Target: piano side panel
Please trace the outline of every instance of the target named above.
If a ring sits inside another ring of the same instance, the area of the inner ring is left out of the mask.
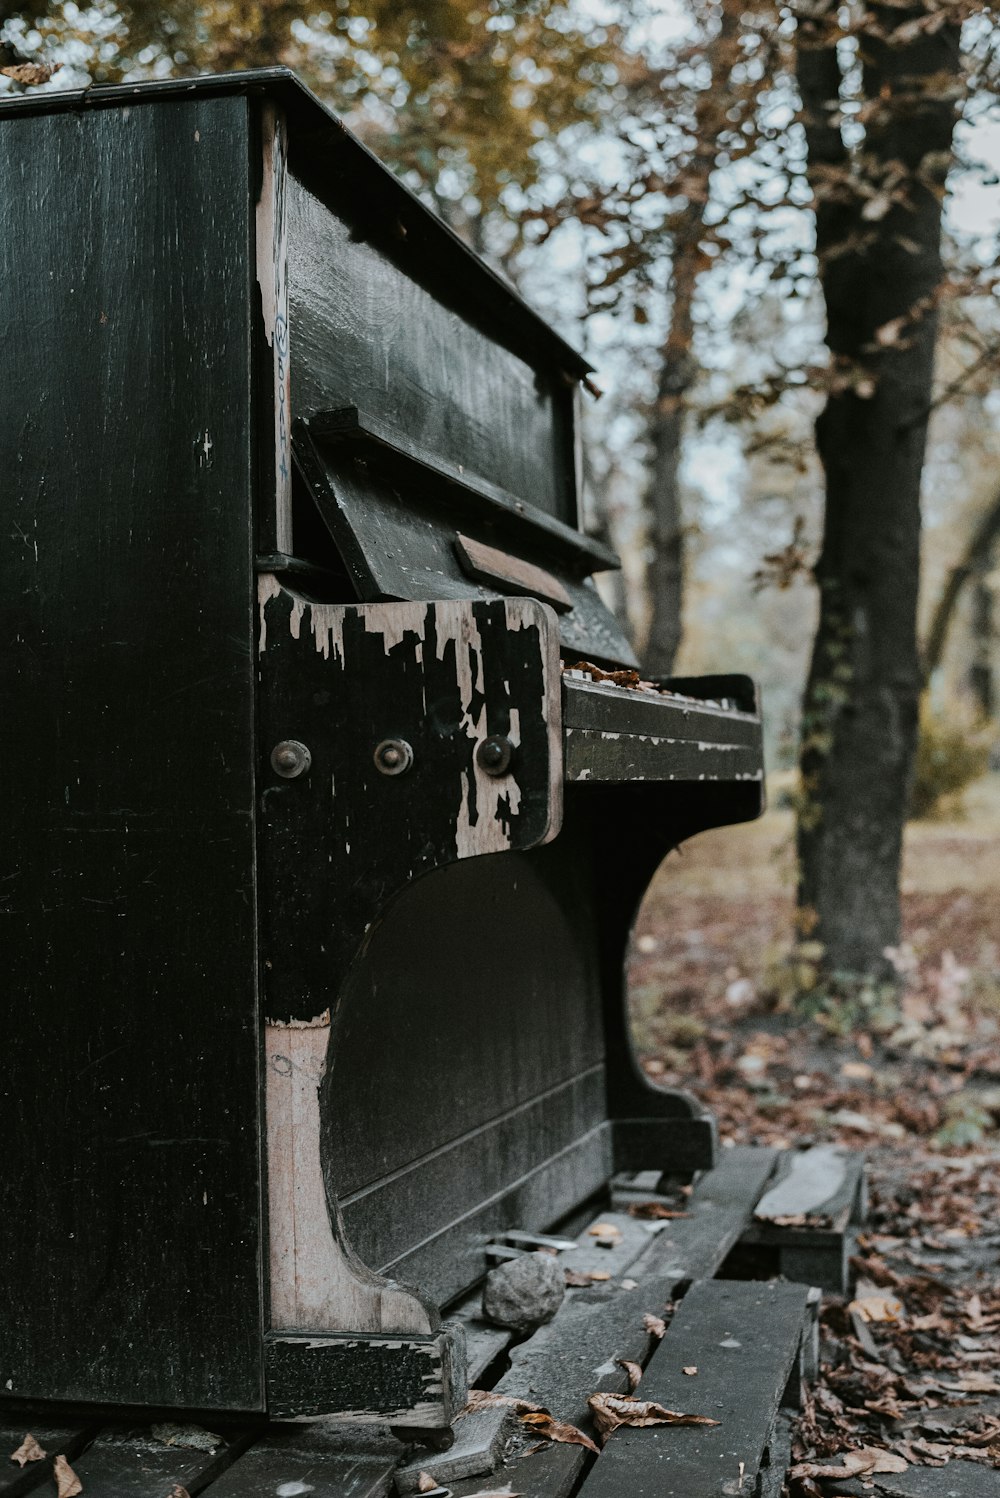
[[[244,1411],[262,1408],[257,1026],[254,934],[248,312],[250,202],[246,99],[195,100],[6,120],[0,127],[0,326],[10,374],[1,397],[0,754],[8,771],[0,852],[0,934],[4,955],[0,1123],[6,1156],[0,1192],[4,1247],[0,1269],[0,1395]]]
[[[603,1048],[595,932],[589,912],[586,873],[569,839],[527,854],[501,854],[465,861],[420,880],[392,905],[347,982],[331,1046],[331,1075],[324,1098],[327,1182],[339,1195],[349,1238],[366,1263],[418,1284],[440,1302],[448,1300],[483,1273],[482,1247],[490,1233],[504,1227],[543,1228],[596,1189],[608,1174]],[[568,1159],[548,1176],[531,1178],[565,1150]]]

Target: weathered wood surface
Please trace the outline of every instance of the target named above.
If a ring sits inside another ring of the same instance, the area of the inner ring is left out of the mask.
[[[910,1467],[907,1472],[899,1474],[875,1474],[865,1483],[858,1480],[824,1485],[831,1498],[911,1498],[1000,1498],[1000,1471],[960,1457],[941,1467]]]
[[[829,1215],[828,1203],[839,1195],[847,1179],[849,1156],[843,1146],[821,1145],[807,1150],[791,1153],[786,1156],[786,1167],[778,1180],[761,1199],[754,1213],[757,1222],[770,1222],[779,1217]]]
[[[477,326],[476,296],[470,284],[477,268],[450,288],[449,303],[411,269],[412,255],[405,242],[393,241],[391,224],[380,224],[376,193],[347,190],[328,174],[311,173],[307,183],[295,174],[288,181],[290,308],[294,355],[291,392],[297,414],[304,417],[323,409],[356,406],[376,420],[390,422],[400,434],[569,523],[576,524],[575,470],[571,442],[571,389],[554,370],[496,342],[496,328],[487,333]]]
[[[7,1142],[0,1211],[7,1228],[0,1277],[0,1364],[9,1396],[196,1407],[262,1408],[257,1010],[253,880],[253,614],[248,592],[251,527],[250,327],[252,213],[247,98],[197,97],[135,109],[4,118],[0,130],[0,329],[13,361],[0,404],[3,551],[0,557],[0,755],[18,768],[5,795],[0,875],[6,1004],[0,1126]]]
[[[669,1222],[647,1236],[646,1246],[620,1270],[610,1285],[572,1292],[554,1320],[512,1351],[510,1371],[495,1384],[495,1391],[543,1404],[557,1417],[581,1426],[589,1423],[588,1396],[598,1390],[626,1392],[629,1380],[615,1360],[647,1361],[654,1343],[642,1321],[646,1314],[659,1316],[684,1282],[713,1275],[742,1231],[773,1170],[778,1155],[772,1150],[737,1147],[723,1152],[720,1163],[691,1194],[688,1217]],[[502,1474],[518,1492],[528,1482],[532,1493],[560,1492],[570,1487],[586,1461],[583,1447],[559,1446],[521,1460]],[[458,1428],[459,1457],[469,1473],[486,1471],[505,1412],[492,1408],[464,1418]],[[474,1482],[465,1482],[465,1472],[449,1470],[449,1452],[432,1459],[429,1469],[459,1495],[476,1491]],[[620,1224],[624,1215],[611,1214],[605,1220]],[[635,1288],[624,1288],[622,1279],[636,1280]],[[610,1266],[612,1254],[595,1248],[589,1254],[606,1254]]]
[[[387,1436],[377,1440],[357,1430],[341,1435],[322,1424],[310,1426],[279,1426],[270,1428],[233,1466],[214,1482],[209,1490],[210,1498],[275,1498],[276,1494],[305,1498],[385,1498],[391,1489],[392,1473],[405,1448]],[[167,1498],[161,1492],[148,1498]]]
[[[151,1429],[122,1426],[105,1429],[71,1465],[87,1498],[165,1498],[177,1487],[185,1489],[192,1498],[213,1484],[215,1478],[235,1461],[254,1438],[251,1431],[231,1433],[228,1439],[220,1433],[215,1450],[209,1451],[183,1444],[168,1444],[154,1435]],[[199,1427],[196,1438],[205,1439],[210,1433]]]
[[[69,1423],[58,1425],[50,1424],[44,1415],[37,1419],[35,1413],[24,1413],[19,1422],[9,1415],[0,1429],[0,1495],[4,1498],[19,1498],[50,1482],[55,1457],[61,1453],[71,1462],[97,1432],[95,1427]],[[20,1465],[12,1461],[12,1455],[22,1444],[28,1434],[33,1436],[38,1445],[46,1454],[45,1459]]]
[[[716,1426],[621,1428],[611,1436],[581,1489],[583,1498],[708,1498],[754,1492],[761,1461],[789,1380],[795,1378],[806,1311],[806,1288],[795,1284],[712,1281],[696,1282],[680,1304],[666,1337],[655,1351],[638,1389],[641,1396],[671,1409],[709,1416],[720,1423]],[[687,1366],[698,1367],[696,1377],[682,1373]]]
[[[683,699],[567,678],[564,682],[565,772],[567,780],[582,782],[664,780],[760,780],[764,771],[760,715],[721,709]]]
[[[865,1207],[865,1168],[863,1158],[829,1145],[790,1154],[783,1159],[778,1180],[762,1200],[740,1243],[747,1250],[759,1248],[770,1252],[776,1268],[785,1278],[815,1285],[837,1295],[846,1292],[849,1279],[849,1260],[853,1238],[852,1224],[863,1219]]]
[[[470,574],[456,545],[459,534],[491,548],[501,548],[552,573],[570,606],[560,605],[559,632],[565,651],[636,664],[623,630],[589,581],[589,574],[617,564],[613,553],[563,522],[502,489],[404,439],[371,418],[351,411],[326,413],[295,425],[295,451],[312,499],[346,565],[358,596],[364,600],[473,598],[486,600],[527,591],[522,585],[512,589]],[[346,415],[357,418],[349,430],[331,430],[331,422]],[[544,585],[536,596],[546,598]]]

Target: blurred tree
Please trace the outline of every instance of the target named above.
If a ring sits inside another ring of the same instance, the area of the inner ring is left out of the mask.
[[[454,226],[474,237],[506,187],[529,185],[538,171],[537,145],[573,125],[598,123],[614,73],[618,36],[615,26],[599,23],[573,0],[233,0],[106,0],[86,9],[60,0],[0,0],[7,41],[25,59],[64,65],[82,81],[115,82],[125,78],[176,76],[282,64],[292,67],[395,168],[428,193]]]

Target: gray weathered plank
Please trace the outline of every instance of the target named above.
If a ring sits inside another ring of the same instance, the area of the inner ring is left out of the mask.
[[[778,1217],[814,1215],[824,1211],[824,1206],[839,1194],[847,1176],[848,1158],[846,1150],[835,1145],[821,1145],[804,1151],[790,1153],[787,1157],[788,1169],[757,1205],[754,1216],[757,1221],[772,1221]]]
[[[597,1389],[624,1392],[628,1381],[616,1358],[645,1362],[653,1343],[642,1322],[646,1314],[660,1315],[680,1284],[714,1275],[744,1229],[779,1157],[774,1150],[739,1147],[722,1151],[718,1166],[701,1178],[690,1197],[688,1217],[671,1221],[650,1237],[645,1250],[612,1285],[570,1296],[554,1320],[513,1351],[511,1369],[496,1385],[497,1392],[542,1403],[558,1417],[578,1425],[588,1419],[587,1397]],[[518,1462],[514,1489],[521,1490],[526,1482],[547,1498],[555,1498],[572,1487],[586,1456],[585,1448],[561,1445]],[[476,1474],[486,1471],[498,1448],[504,1411],[488,1410],[477,1414],[479,1453],[476,1466],[468,1465],[461,1473],[448,1465],[449,1452],[431,1459],[423,1466],[454,1490],[456,1497],[477,1491]],[[471,1427],[460,1452],[471,1459],[474,1450]],[[636,1289],[622,1289],[620,1278],[636,1279]],[[606,1214],[601,1220],[621,1221],[619,1214]]]
[[[1000,1498],[1000,1471],[965,1459],[955,1459],[940,1467],[911,1467],[903,1474],[878,1474],[874,1479],[874,1489],[857,1480],[830,1485],[825,1489],[832,1497],[863,1498]]]
[[[806,1312],[807,1287],[778,1283],[703,1281],[693,1286],[679,1308],[668,1334],[652,1357],[639,1388],[642,1396],[672,1409],[709,1416],[720,1423],[714,1426],[621,1428],[613,1434],[583,1485],[582,1498],[706,1498],[754,1492],[760,1465],[790,1376],[796,1368]],[[683,1374],[686,1365],[699,1368],[696,1377]]]
[[[19,1498],[48,1482],[52,1473],[54,1457],[59,1453],[71,1460],[82,1450],[95,1431],[83,1428],[80,1424],[51,1425],[25,1414],[17,1424],[12,1423],[13,1417],[8,1414],[7,1421],[0,1430],[0,1498]],[[46,1458],[20,1467],[11,1460],[13,1452],[18,1449],[29,1432],[46,1454]]]
[[[275,1493],[308,1494],[310,1498],[384,1498],[391,1488],[392,1472],[404,1448],[389,1437],[380,1438],[367,1433],[332,1429],[323,1422],[308,1426],[272,1426],[260,1440],[210,1486],[210,1498],[274,1498]]]

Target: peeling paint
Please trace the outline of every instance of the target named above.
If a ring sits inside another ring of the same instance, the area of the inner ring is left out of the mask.
[[[258,603],[260,630],[259,634],[258,653],[262,654],[266,647],[267,632],[266,607],[270,600],[279,596],[282,590],[281,585],[274,573],[261,573],[258,578]]]

